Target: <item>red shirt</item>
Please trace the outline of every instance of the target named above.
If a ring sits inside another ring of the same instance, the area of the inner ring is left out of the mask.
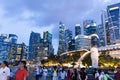
[[[28,74],[27,70],[23,69],[24,70],[18,70],[16,73],[15,80],[23,80],[25,79],[23,78],[28,76]]]

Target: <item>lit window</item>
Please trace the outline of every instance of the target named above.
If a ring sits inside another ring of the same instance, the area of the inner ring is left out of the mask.
[[[120,8],[117,6],[115,7],[113,7],[109,9],[110,11],[113,10]]]

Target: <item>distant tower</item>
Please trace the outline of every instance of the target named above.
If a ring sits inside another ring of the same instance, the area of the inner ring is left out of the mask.
[[[54,51],[52,43],[52,34],[47,31],[43,33],[43,41],[44,39],[43,43],[47,45],[44,46],[48,49],[47,55],[49,56],[55,53],[54,52]]]
[[[35,59],[36,57],[36,55],[35,46],[40,43],[41,40],[40,33],[31,32],[29,42],[29,59]]]
[[[80,33],[81,35],[81,29],[80,24],[76,24],[75,27],[75,36],[79,35]]]
[[[109,31],[108,29],[110,36],[110,44],[115,44],[120,43],[120,3],[117,4],[109,5],[107,8],[108,22],[108,27]]]
[[[69,47],[68,43],[72,40],[72,31],[68,29],[65,30],[65,35],[66,47],[66,51],[68,51]]]
[[[84,35],[88,35],[87,36],[94,34],[97,34],[97,26],[96,22],[95,22],[92,20],[85,20],[83,23],[84,31]],[[99,43],[99,41],[96,37],[92,37],[91,39],[92,47],[94,45],[98,45]]]
[[[97,34],[99,37],[99,46],[105,46],[106,45],[105,42],[105,36],[106,38],[105,33],[104,26],[102,26],[101,24],[97,26]]]
[[[65,52],[65,47],[66,49],[65,45],[66,47],[65,42],[66,44],[65,37],[65,26],[61,21],[59,24],[59,41],[58,54]]]
[[[11,43],[13,44],[17,44],[17,42],[18,36],[14,34],[9,34],[9,38]]]
[[[88,36],[92,34],[95,34],[96,32],[96,27],[97,27],[96,23],[92,20],[86,20],[83,22],[84,30],[84,34]]]
[[[44,42],[50,42],[48,43],[52,44],[52,34],[47,31],[45,32],[43,32],[43,38]]]

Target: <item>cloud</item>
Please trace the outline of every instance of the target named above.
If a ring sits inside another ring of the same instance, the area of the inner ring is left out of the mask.
[[[10,34],[8,33],[13,33],[19,36],[18,42],[20,42],[18,43],[25,42],[28,46],[29,36],[30,32],[33,31],[40,33],[41,33],[41,37],[43,35],[43,31],[47,31],[52,32],[52,30],[54,26],[53,24],[52,26],[52,24],[48,26],[43,26],[45,27],[42,26],[41,28],[37,27],[34,27],[34,25],[31,25],[30,22],[21,21],[17,22],[16,22],[13,20],[8,21],[5,19],[7,22],[7,24],[3,24],[1,25],[5,27],[1,29],[0,32],[1,33],[5,33]],[[11,24],[11,22],[14,23],[16,24]],[[3,23],[2,20],[1,23]],[[10,27],[11,28],[8,27],[9,25]]]
[[[5,16],[6,12],[4,8],[0,7],[0,12],[1,10],[0,16],[1,20],[0,18],[0,24],[1,24],[0,26],[1,30],[0,28],[0,33],[8,33],[6,34],[12,33],[17,34],[19,37],[19,41],[17,42],[26,42],[27,46],[28,45],[29,37],[30,32],[33,31],[40,33],[41,33],[41,37],[44,31],[48,31],[52,33],[54,26],[54,24],[52,24],[45,26],[39,26],[39,25],[37,26],[35,25],[33,20],[29,20],[29,18],[32,18],[30,17],[35,16],[34,14],[26,10],[22,12],[22,14],[16,17],[17,16],[13,17],[7,17]]]

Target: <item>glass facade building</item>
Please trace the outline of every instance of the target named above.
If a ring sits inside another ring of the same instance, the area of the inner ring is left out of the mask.
[[[9,34],[9,38],[11,43],[13,44],[17,44],[17,42],[18,36],[14,34]]]
[[[110,45],[111,44],[110,41],[110,31],[107,19],[105,22],[105,27],[106,35],[105,33],[106,37],[105,36],[106,39],[106,45]]]
[[[75,39],[72,39],[68,44],[68,51],[76,50],[75,49]]]
[[[1,63],[3,61],[8,61],[9,60],[8,56],[9,58],[8,54],[9,56],[9,44],[7,43],[0,43],[0,59]]]
[[[52,34],[47,31],[43,33],[43,36],[44,42],[48,42],[48,43],[52,44]]]
[[[85,20],[83,23],[84,31],[84,35],[88,36],[93,34],[97,34],[97,26],[96,22],[95,22],[92,20]],[[91,40],[91,45],[92,43],[91,47],[92,46],[96,45],[99,46],[98,43],[99,45],[99,39],[98,41],[97,37],[92,37]]]
[[[16,55],[15,60],[16,61],[26,60],[27,58],[28,49],[27,51],[28,48],[27,47],[24,43],[21,44],[17,44],[17,49],[16,47],[17,51]]]
[[[72,31],[68,29],[65,30],[65,35],[66,47],[66,51],[68,51],[68,47],[69,47],[68,43],[72,40]]]
[[[101,24],[97,26],[97,34],[99,37],[99,46],[105,46],[105,37],[104,26],[102,26]]]
[[[81,35],[81,29],[80,24],[76,24],[75,27],[75,36],[79,35],[80,33]]]
[[[54,51],[52,43],[52,34],[47,31],[43,33],[43,39],[44,41],[42,42],[46,45],[44,45],[46,49],[47,48],[48,49],[47,54],[47,56],[49,56],[55,53],[54,52]]]
[[[88,36],[82,35],[77,35],[75,38],[75,48],[76,50],[85,49],[90,49],[91,45],[91,40]]]
[[[88,35],[95,34],[96,33],[96,29],[97,25],[96,22],[95,22],[92,20],[86,20],[83,22],[84,30],[84,35],[90,36]]]
[[[17,43],[17,39],[18,39],[17,35],[13,34],[9,34],[9,36],[6,34],[1,34],[0,37],[0,61],[8,61],[12,55],[13,56],[15,56],[15,54],[11,54],[10,51],[11,46],[12,44],[16,45]],[[14,57],[12,57],[12,58],[13,58]]]
[[[65,34],[65,26],[61,21],[59,24],[59,43],[58,50],[58,54],[60,54],[66,51],[66,47]]]
[[[29,42],[29,59],[35,59],[37,55],[38,54],[34,52],[36,52],[36,47],[38,46],[35,46],[41,42],[41,37],[40,33],[31,32]]]
[[[115,44],[120,43],[120,3],[117,4],[109,5],[107,8],[108,22],[109,29],[110,35],[110,44]]]
[[[16,61],[17,48],[17,44],[10,44],[9,54],[9,58],[10,62],[12,62]]]
[[[40,61],[46,57],[51,56],[49,55],[54,54],[54,49],[52,43],[52,34],[47,31],[45,32],[43,32],[43,38],[41,38],[40,33],[38,33],[32,32],[30,36],[29,49],[29,57],[28,58],[32,60],[39,61]]]

